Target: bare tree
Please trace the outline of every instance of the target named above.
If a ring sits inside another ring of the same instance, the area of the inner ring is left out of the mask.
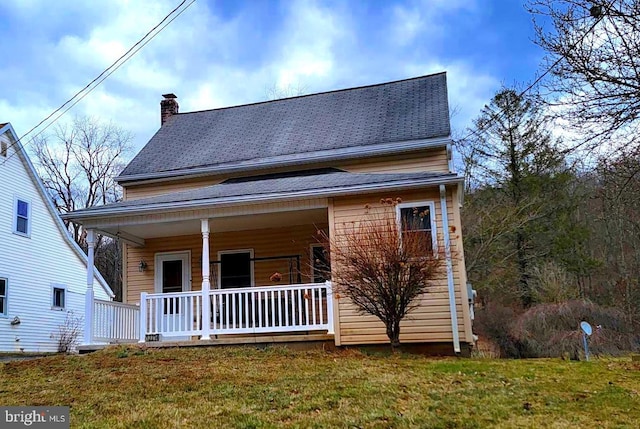
[[[103,123],[91,117],[76,117],[70,125],[57,125],[51,135],[41,137],[35,141],[34,149],[40,176],[55,206],[60,213],[67,213],[78,209],[96,206],[118,201],[122,198],[121,189],[114,180],[125,164],[125,159],[131,150],[131,133],[111,123]],[[99,235],[96,245],[96,264],[102,273],[110,273],[107,280],[117,293],[120,289],[121,281],[119,244]],[[86,249],[85,234],[80,224],[65,222],[73,238],[81,247]]]
[[[395,210],[385,210],[380,214],[370,212],[358,223],[345,227],[336,238],[331,239],[323,232],[319,232],[330,249],[329,254],[334,268],[332,277],[334,286],[334,292],[347,297],[353,302],[361,313],[374,315],[384,323],[393,350],[400,345],[400,322],[418,305],[417,300],[425,293],[438,277],[445,260],[443,251],[432,249],[431,236],[408,228],[401,233],[395,219]],[[416,209],[413,218],[407,221],[422,222],[429,215]],[[383,208],[392,209],[397,202],[390,199],[382,200]]]
[[[308,91],[308,86],[303,84],[297,83],[296,85],[290,84],[284,86],[280,86],[274,83],[271,87],[265,88],[265,98],[268,100],[274,100],[293,97],[304,95]]]
[[[125,157],[130,151],[131,133],[111,123],[105,124],[88,117],[76,117],[71,125],[57,125],[51,135],[41,137],[35,141],[34,149],[41,177],[57,209],[63,214],[79,209],[115,202],[122,198],[120,187],[115,183],[114,178],[124,166]],[[81,226],[66,222],[75,240],[82,245]]]
[[[602,143],[637,146],[640,141],[638,135],[640,108],[640,0],[529,0],[527,8],[533,15],[537,37],[535,42],[547,52],[545,68],[551,68],[552,79],[546,81],[545,86],[551,93],[554,110],[563,120],[562,125],[572,129],[582,145],[589,148],[602,147]]]

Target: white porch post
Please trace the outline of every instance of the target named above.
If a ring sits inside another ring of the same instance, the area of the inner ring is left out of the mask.
[[[93,286],[94,278],[94,249],[95,245],[94,230],[88,229],[87,231],[86,240],[88,248],[87,263],[87,287],[85,295],[85,304],[84,327],[83,344],[88,345],[92,344],[93,330],[93,324],[94,294]]]
[[[139,318],[139,343],[143,343],[146,341],[147,323],[147,292],[142,292],[140,297]]]
[[[209,219],[201,219],[202,245],[202,315],[202,333],[201,340],[210,340],[210,324],[211,318],[210,311],[211,311],[209,294],[210,288],[210,267],[209,244],[209,237],[210,233],[209,224]]]
[[[327,312],[328,334],[335,334],[334,317],[334,295],[331,281],[326,281],[325,284],[327,288]]]

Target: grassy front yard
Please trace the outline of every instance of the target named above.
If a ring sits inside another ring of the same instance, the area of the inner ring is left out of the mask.
[[[54,356],[33,360],[0,364],[0,405],[71,405],[71,427],[138,428],[173,427],[422,427],[444,428],[527,427],[638,427],[640,420],[640,364],[627,358],[574,362],[547,359],[533,360],[434,359],[415,356],[372,356],[353,351],[323,352],[300,352],[277,348],[258,350],[250,348],[213,348],[148,350],[119,348],[82,356]]]

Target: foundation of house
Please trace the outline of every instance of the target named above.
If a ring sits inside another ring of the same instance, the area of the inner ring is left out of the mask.
[[[311,350],[315,349],[328,350],[333,350],[336,348],[333,335],[327,334],[310,334],[306,335],[261,335],[251,336],[231,335],[209,340],[201,340],[196,338],[192,340],[180,341],[169,341],[147,342],[139,345],[146,348],[174,348],[197,347],[234,346],[241,345],[249,345],[257,347],[266,347],[272,345],[276,345],[298,350]],[[83,354],[89,353],[109,347],[126,345],[138,345],[138,343],[120,343],[118,344],[102,344],[82,345],[77,347],[78,353]]]

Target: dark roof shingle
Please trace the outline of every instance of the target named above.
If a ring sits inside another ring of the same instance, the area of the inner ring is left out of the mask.
[[[297,155],[322,151],[450,136],[450,130],[446,78],[444,73],[370,86],[329,92],[234,107],[179,114],[170,117],[167,121],[123,171],[121,176],[151,175],[155,173],[182,170],[289,155]]]
[[[340,171],[331,171],[327,170],[316,174],[288,175],[284,176],[276,175],[272,178],[264,176],[259,178],[244,180],[233,179],[222,183],[192,190],[181,191],[163,195],[121,202],[79,210],[62,216],[66,219],[73,219],[77,215],[97,214],[106,210],[119,209],[133,209],[152,206],[159,206],[184,203],[191,207],[199,201],[207,201],[212,204],[239,197],[254,199],[264,196],[280,196],[291,193],[311,192],[315,195],[319,196],[360,186],[370,186],[384,188],[388,184],[427,181],[437,183],[457,182],[460,178],[454,173],[421,172],[417,173],[351,173]]]

